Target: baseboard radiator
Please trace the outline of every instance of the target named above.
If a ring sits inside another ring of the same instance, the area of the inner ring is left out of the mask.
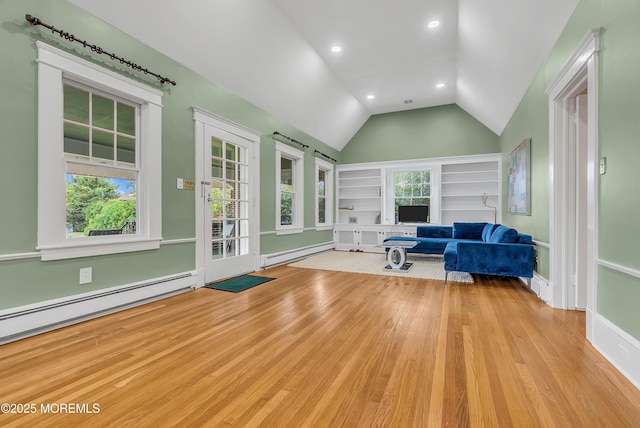
[[[63,298],[46,301],[0,311],[0,345],[34,335],[133,307],[188,291],[196,287],[196,277],[195,272],[187,272],[179,274],[143,281]]]
[[[331,242],[327,242],[280,252],[265,255],[261,255],[261,267],[265,268],[285,263],[321,252],[333,249],[336,245],[332,240]]]

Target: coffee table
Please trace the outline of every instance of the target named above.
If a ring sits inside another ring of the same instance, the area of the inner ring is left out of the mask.
[[[413,240],[386,240],[382,243],[384,247],[390,247],[387,254],[387,258],[389,265],[385,267],[385,269],[404,270],[408,270],[412,265],[412,263],[406,263],[407,249],[415,247],[419,241]]]

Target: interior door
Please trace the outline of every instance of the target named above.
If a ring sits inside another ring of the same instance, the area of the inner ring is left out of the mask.
[[[204,139],[204,178],[203,185],[205,234],[204,267],[206,283],[250,272],[255,270],[253,248],[254,240],[259,238],[252,233],[252,222],[254,218],[255,202],[254,187],[251,175],[254,158],[255,143],[215,127],[205,126]]]

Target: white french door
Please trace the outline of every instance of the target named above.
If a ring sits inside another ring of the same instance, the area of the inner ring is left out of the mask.
[[[196,121],[201,146],[198,151],[200,177],[199,200],[196,207],[200,212],[196,220],[202,223],[197,227],[198,269],[203,276],[205,284],[222,279],[256,271],[258,264],[259,243],[258,220],[258,209],[256,189],[258,182],[256,161],[257,142],[238,134],[246,133],[241,129],[236,133],[205,123],[198,129],[199,125]]]

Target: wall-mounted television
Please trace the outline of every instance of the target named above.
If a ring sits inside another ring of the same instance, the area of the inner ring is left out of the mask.
[[[429,210],[429,205],[398,205],[398,223],[425,223],[429,222],[430,211]]]

